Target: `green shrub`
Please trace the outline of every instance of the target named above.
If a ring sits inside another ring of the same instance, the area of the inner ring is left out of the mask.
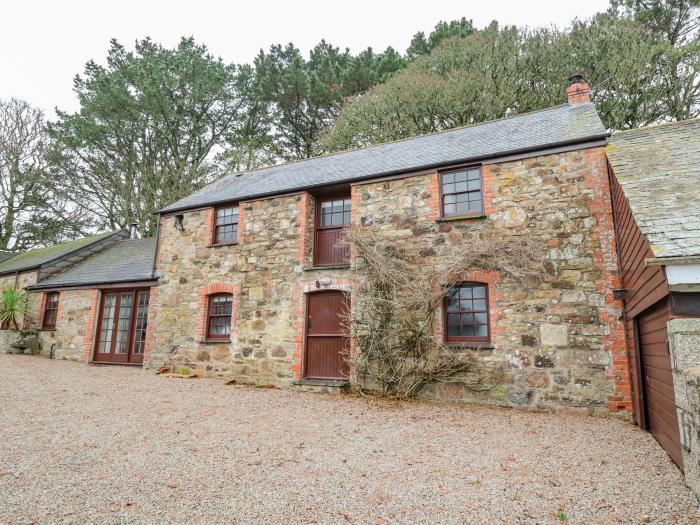
[[[29,293],[15,285],[9,285],[4,288],[0,294],[0,329],[11,329],[18,330],[28,311],[29,303]]]

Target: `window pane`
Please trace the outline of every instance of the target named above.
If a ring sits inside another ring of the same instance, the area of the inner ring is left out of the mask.
[[[456,213],[459,214],[464,214],[469,212],[469,204],[466,202],[460,202],[456,204]]]
[[[475,287],[471,287],[473,295],[473,297],[478,298],[484,298],[486,290],[485,287],[481,286],[473,286]]]
[[[488,335],[488,327],[485,325],[478,325],[476,328],[476,336],[481,337],[487,337]]]
[[[444,198],[444,203],[447,204],[454,204],[456,201],[456,195],[452,194],[453,195],[445,195]]]
[[[445,194],[450,193],[454,193],[456,185],[453,183],[448,183],[443,185],[443,193]]]
[[[474,170],[469,170],[468,175],[468,180],[480,180],[480,170],[476,169]]]
[[[464,337],[471,337],[475,336],[475,329],[474,325],[463,325],[462,328],[461,333],[460,335]]]
[[[448,314],[448,334],[451,336],[460,336],[460,318],[459,314]]]
[[[486,309],[486,303],[485,299],[475,299],[473,302],[473,309],[477,311],[485,311]]]
[[[444,207],[444,211],[445,215],[454,215],[455,213],[455,205],[453,204],[446,204]]]
[[[445,184],[449,183],[454,182],[454,173],[446,173],[448,174],[444,174],[442,179]]]
[[[109,353],[111,345],[115,308],[116,294],[109,294],[105,296],[103,305],[102,320],[100,335],[99,351],[102,353]]]

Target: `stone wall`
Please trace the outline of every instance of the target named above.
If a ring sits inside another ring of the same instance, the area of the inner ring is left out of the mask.
[[[541,240],[542,249],[548,252],[548,272],[543,283],[526,288],[495,275],[471,275],[464,278],[488,283],[490,291],[491,327],[493,348],[479,351],[482,366],[503,373],[503,379],[488,392],[476,394],[466,383],[435,385],[422,393],[426,397],[443,400],[479,401],[554,409],[563,407],[595,413],[621,410],[626,418],[631,406],[625,389],[628,385],[621,307],[611,296],[617,284],[612,218],[607,200],[607,180],[602,149],[539,157],[483,167],[486,216],[454,221],[437,221],[437,174],[362,185],[358,187],[360,222],[380,229],[405,250],[427,259],[458,249],[466,249],[486,232],[495,232],[504,236],[533,236]]]
[[[668,331],[676,404],[677,406],[685,475],[687,483],[695,492],[700,499],[700,318],[677,318],[669,320]]]
[[[612,299],[612,289],[619,287],[605,157],[602,148],[555,154],[484,166],[485,217],[445,221],[438,218],[438,173],[427,173],[352,186],[353,221],[378,229],[404,249],[428,260],[452,250],[463,250],[487,232],[508,236],[536,236],[549,257],[543,283],[522,287],[499,275],[477,273],[467,277],[489,283],[493,347],[476,351],[484,368],[502,371],[502,380],[489,391],[477,395],[463,384],[435,385],[423,393],[433,399],[473,401],[551,409],[567,408],[592,413],[618,412],[627,418],[631,405],[620,304]],[[301,374],[304,293],[322,287],[346,289],[349,269],[311,269],[314,198],[309,194],[299,194],[241,203],[241,241],[235,245],[211,247],[212,208],[184,213],[184,231],[175,230],[173,216],[162,217],[158,267],[160,282],[153,322],[155,326],[153,351],[147,358],[147,367],[186,364],[210,375],[229,377],[238,381],[287,385]],[[230,287],[238,306],[230,344],[210,344],[201,340],[203,317],[201,310],[203,289],[212,286]]]
[[[49,357],[53,353],[53,357],[57,359],[66,359],[87,362],[91,354],[98,293],[96,289],[83,289],[81,290],[68,290],[60,292],[56,328],[51,330],[39,330],[40,354]],[[43,304],[45,293],[37,293],[36,304]],[[42,326],[40,313],[37,317],[38,326]]]
[[[162,217],[157,270],[159,274],[159,290],[154,302],[154,336],[153,349],[146,357],[146,367],[187,365],[204,374],[235,379],[242,382],[264,384],[289,384],[294,377],[293,369],[296,350],[295,327],[297,323],[297,283],[302,272],[305,244],[300,232],[305,224],[310,198],[305,193],[249,202],[240,204],[238,244],[210,247],[212,237],[213,209],[207,209],[184,214],[182,232],[173,228],[173,217]],[[230,342],[206,342],[204,338],[206,317],[203,310],[207,293],[232,292],[236,306]]]

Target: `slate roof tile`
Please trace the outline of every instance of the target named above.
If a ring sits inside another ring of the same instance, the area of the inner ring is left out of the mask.
[[[99,284],[117,282],[148,280],[152,278],[153,263],[156,246],[156,238],[145,238],[143,239],[128,239],[119,241],[61,273],[41,281],[29,289],[36,289],[80,285]]]
[[[607,150],[610,163],[628,201],[638,226],[649,241],[655,257],[668,257],[700,255],[700,119],[684,121],[648,127],[612,134]]]
[[[234,201],[359,180],[453,163],[474,161],[495,156],[604,137],[608,135],[592,103],[584,103],[576,105],[564,105],[484,123],[350,151],[229,175],[180,200],[165,208],[160,212],[174,212],[229,201]]]

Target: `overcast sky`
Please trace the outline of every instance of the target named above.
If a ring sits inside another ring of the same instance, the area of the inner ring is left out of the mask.
[[[118,0],[109,2],[97,0],[11,0],[3,3],[0,25],[0,98],[22,98],[43,109],[53,119],[53,108],[76,110],[77,103],[72,91],[72,80],[90,58],[103,63],[111,37],[132,48],[134,40],[147,36],[167,46],[173,46],[184,34],[208,45],[211,52],[228,62],[250,63],[260,48],[268,48],[270,44],[294,42],[305,53],[323,38],[337,46],[356,52],[370,46],[380,51],[390,45],[402,52],[406,49],[413,34],[421,30],[428,33],[438,20],[450,20],[465,17],[473,19],[476,26],[481,27],[495,19],[501,23],[521,26],[566,25],[575,17],[586,18],[607,8],[608,0],[591,0],[584,2],[569,0],[540,1],[516,0],[461,1],[455,0],[402,1],[356,0],[333,2],[326,0],[247,0],[243,2],[200,0]]]

